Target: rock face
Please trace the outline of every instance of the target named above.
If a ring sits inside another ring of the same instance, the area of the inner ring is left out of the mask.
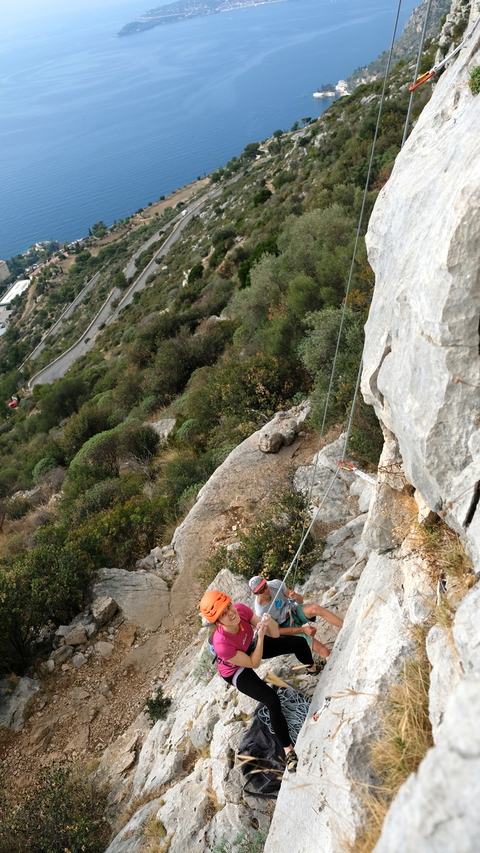
[[[391,178],[380,194],[370,221],[367,239],[370,262],[376,273],[375,292],[367,323],[362,388],[365,399],[375,407],[378,416],[398,446],[407,479],[419,491],[430,510],[445,513],[446,522],[464,537],[478,566],[480,558],[480,442],[479,403],[480,376],[479,335],[480,165],[478,153],[478,129],[480,125],[480,97],[472,95],[468,83],[470,70],[480,63],[480,34],[479,29],[451,68],[441,77],[433,95],[396,162]]]
[[[172,609],[179,609],[180,602],[196,608],[201,593],[196,577],[199,569],[210,554],[215,543],[228,543],[236,526],[252,520],[259,507],[291,482],[287,473],[288,467],[302,451],[302,438],[297,435],[293,442],[287,445],[284,440],[286,433],[282,436],[282,445],[275,454],[272,450],[261,449],[260,442],[270,430],[270,423],[274,424],[272,435],[281,432],[280,424],[290,422],[287,432],[290,436],[292,419],[299,426],[309,409],[302,404],[277,418],[249,437],[234,449],[199,492],[195,505],[175,532],[172,544],[177,555],[179,574],[172,587]]]
[[[120,801],[127,814],[134,814],[111,842],[108,853],[141,853],[144,829],[153,819],[162,822],[171,853],[182,853],[186,850],[206,853],[222,843],[233,842],[239,833],[257,826],[266,833],[269,825],[271,808],[267,801],[244,795],[242,774],[234,762],[234,756],[256,705],[254,701],[227,686],[217,673],[206,644],[207,628],[202,628],[194,645],[181,656],[162,686],[164,694],[172,698],[172,705],[166,720],[155,723],[141,750],[133,776],[117,784],[112,794],[112,803]],[[366,560],[360,539],[366,515],[358,512],[357,495],[351,496],[350,489],[361,493],[363,506],[370,501],[365,497],[373,488],[365,483],[359,488],[355,477],[344,471],[345,477],[341,482],[341,500],[335,509],[338,527],[328,535],[323,558],[314,568],[308,583],[302,590],[306,600],[316,600],[341,615],[345,613],[353,597]],[[236,601],[252,605],[254,600],[246,581],[223,568],[210,587],[223,589]],[[298,662],[289,657],[264,662],[258,672],[264,678],[271,669],[284,678],[295,678],[300,688],[311,692],[317,686],[306,676],[300,676],[291,668]],[[131,728],[119,757],[111,747],[102,759],[100,773],[104,778],[111,775],[112,760],[128,770],[132,764],[131,743],[135,738],[137,729]],[[331,648],[339,631],[318,618],[317,627],[320,638]],[[327,467],[331,479],[337,448],[330,447],[322,451],[320,467]],[[303,466],[300,478],[304,484],[312,476],[314,467]],[[322,488],[321,478],[312,488],[312,500],[318,499]],[[254,458],[268,459],[258,449],[258,433]],[[328,518],[334,501],[333,496],[324,511]],[[226,493],[228,481],[224,470],[223,485]],[[142,805],[134,812],[135,802]]]
[[[347,841],[353,851],[360,832],[364,790],[376,781],[369,773],[369,747],[376,734],[378,703],[387,683],[396,679],[400,662],[411,654],[411,628],[416,625],[428,626],[436,597],[427,568],[419,558],[407,533],[411,519],[430,520],[438,513],[460,535],[472,558],[475,574],[480,575],[480,373],[479,340],[480,160],[478,153],[480,98],[472,96],[468,83],[470,70],[480,64],[480,29],[475,34],[452,67],[444,73],[396,163],[391,178],[378,197],[367,235],[370,262],[376,273],[376,288],[367,324],[362,389],[367,402],[373,404],[384,429],[385,445],[379,467],[377,487],[364,530],[363,545],[373,551],[362,573],[344,625],[313,699],[312,710],[320,710],[318,722],[305,724],[296,747],[301,761],[295,781],[283,784],[264,853],[290,853],[293,844],[304,853],[341,853]],[[375,853],[478,853],[480,820],[476,804],[480,791],[480,753],[477,722],[480,714],[480,592],[478,583],[460,603],[450,630],[437,623],[428,631],[426,647],[432,668],[429,695],[429,713],[434,741],[416,773],[401,787],[387,815]],[[478,2],[472,4],[472,21],[480,14]]]
[[[10,686],[8,677],[0,680],[0,726],[7,728],[11,728],[14,732],[20,731],[23,726],[23,716],[26,704],[29,700],[40,688],[40,682],[36,679],[24,677],[19,680],[17,684]]]
[[[96,599],[110,598],[114,600],[125,618],[134,625],[140,626],[146,630],[156,630],[169,613],[169,593],[167,585],[164,580],[144,571],[130,572],[125,570],[104,568],[98,572],[98,579],[93,589],[94,605]]]

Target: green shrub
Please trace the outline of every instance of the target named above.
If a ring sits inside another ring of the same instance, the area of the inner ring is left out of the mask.
[[[480,66],[476,66],[470,73],[470,77],[469,84],[472,94],[476,95],[480,93]]]
[[[38,483],[48,472],[57,466],[57,461],[52,457],[43,457],[34,467],[32,473],[32,478],[34,483]]]
[[[44,771],[34,786],[22,796],[22,800],[17,807],[10,806],[4,797],[0,797],[0,853],[86,853],[103,853],[109,841],[109,828],[103,817],[107,802],[106,792],[96,789],[88,780],[84,772],[78,768],[52,768]]]
[[[215,469],[215,465],[209,455],[205,454],[197,456],[190,451],[184,451],[177,456],[167,462],[162,470],[162,474],[157,487],[163,491],[173,508],[177,507],[178,503],[186,491],[193,486],[199,489],[209,478]]]
[[[278,496],[272,503],[268,512],[245,533],[241,533],[238,538],[238,547],[229,555],[228,566],[231,571],[248,579],[255,575],[261,575],[268,579],[283,578],[298,548],[303,530],[306,516],[306,498],[290,489]],[[318,555],[313,538],[309,534],[298,561],[297,578],[299,582],[305,578]],[[210,561],[210,565],[218,571],[225,566],[226,550],[216,556]]]
[[[138,494],[121,503],[116,504],[92,516],[77,529],[72,531],[71,540],[81,553],[89,556],[97,568],[103,565],[127,569],[133,568],[137,559],[143,554],[149,553],[156,544],[164,528],[167,512],[166,501],[163,496],[155,496],[151,500],[143,495]]]
[[[163,690],[161,686],[159,686],[154,698],[147,698],[145,702],[145,711],[150,721],[151,727],[159,720],[165,719],[168,713],[168,710],[171,705],[172,701],[170,698],[163,696]]]
[[[187,284],[191,284],[197,280],[202,278],[203,274],[203,263],[199,262],[193,266],[190,270],[189,275],[188,273]]]
[[[65,519],[70,525],[77,526],[92,516],[117,504],[124,502],[131,497],[140,492],[141,486],[138,478],[130,476],[120,478],[106,479],[97,483],[77,498],[74,503],[64,501],[61,508],[62,514]]]
[[[236,838],[231,842],[224,838],[213,848],[212,853],[262,853],[267,836],[258,830],[251,834],[244,830],[236,836]]]
[[[254,207],[258,207],[258,206],[263,204],[272,196],[272,192],[268,188],[264,187],[254,196],[253,201]]]
[[[38,652],[38,641],[42,628],[50,622],[56,625],[68,623],[84,604],[86,591],[96,565],[91,554],[69,538],[65,526],[46,526],[37,531],[34,549],[15,558],[12,565],[0,567],[0,671],[23,672]]]

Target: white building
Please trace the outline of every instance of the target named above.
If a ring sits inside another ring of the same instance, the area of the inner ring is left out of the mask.
[[[13,299],[17,296],[22,294],[30,285],[30,279],[25,279],[15,282],[0,298],[0,308],[9,305]]]

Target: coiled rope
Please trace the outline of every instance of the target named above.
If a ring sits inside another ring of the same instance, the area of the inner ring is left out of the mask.
[[[292,745],[295,745],[297,739],[309,711],[310,701],[307,697],[291,688],[279,688],[277,692],[281,703],[282,712],[287,721],[288,729],[291,739]],[[261,721],[268,729],[272,735],[276,735],[271,724],[270,714],[267,706],[261,705],[256,712],[258,717]]]

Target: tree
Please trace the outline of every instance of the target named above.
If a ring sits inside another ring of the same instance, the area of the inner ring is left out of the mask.
[[[122,290],[126,289],[128,285],[128,282],[123,272],[124,271],[118,271],[114,277],[113,282],[114,287],[116,287]]]
[[[103,221],[99,221],[92,226],[91,231],[93,235],[98,238],[105,236],[107,229],[105,224]]]

